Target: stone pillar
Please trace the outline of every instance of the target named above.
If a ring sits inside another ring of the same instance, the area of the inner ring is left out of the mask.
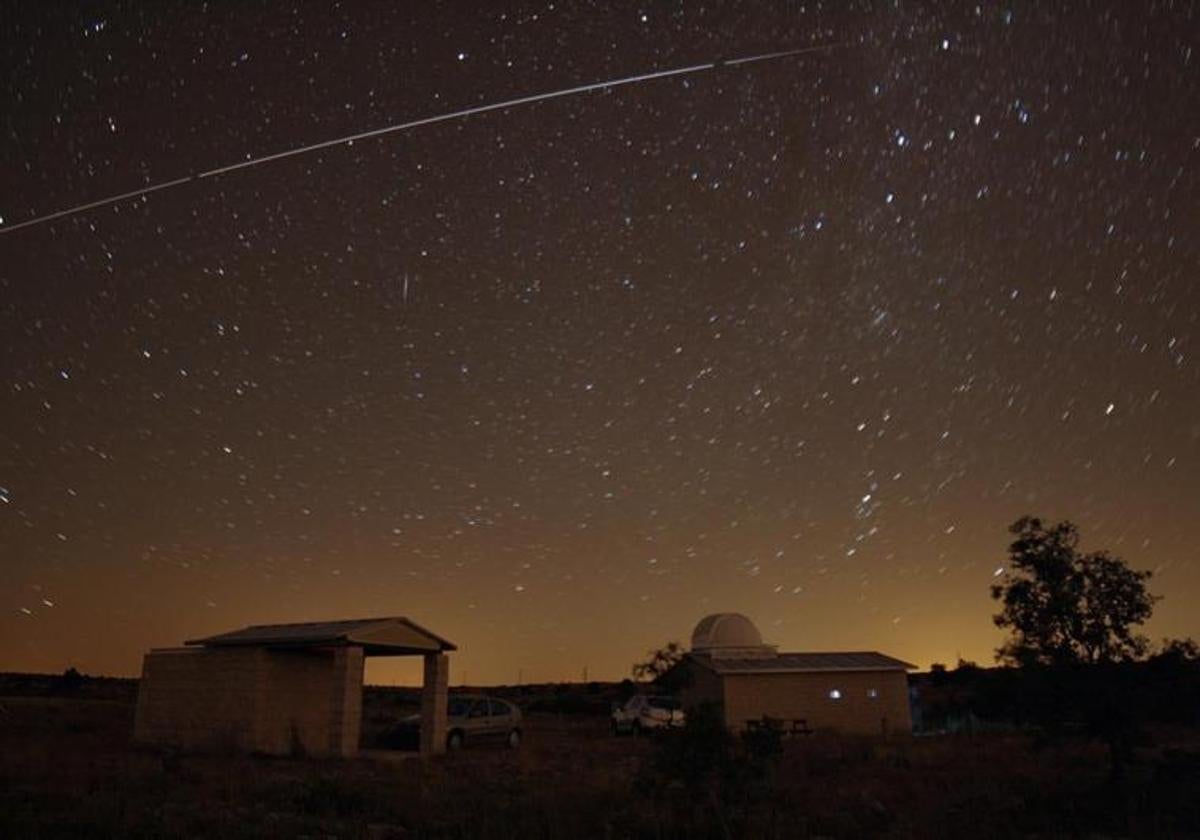
[[[333,693],[330,706],[330,741],[329,750],[331,755],[350,758],[358,753],[361,734],[362,706],[362,688],[364,668],[364,654],[361,646],[338,647],[334,650],[332,687]]]
[[[420,750],[422,756],[429,756],[443,753],[446,748],[447,726],[449,658],[446,654],[432,653],[424,655],[424,676],[421,703]]]

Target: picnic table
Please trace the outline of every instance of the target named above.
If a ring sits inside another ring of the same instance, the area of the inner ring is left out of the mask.
[[[779,732],[786,736],[807,735],[812,734],[814,730],[808,725],[807,718],[779,718],[765,715],[759,719],[753,719],[746,721],[746,728],[751,731],[762,731],[766,730]]]

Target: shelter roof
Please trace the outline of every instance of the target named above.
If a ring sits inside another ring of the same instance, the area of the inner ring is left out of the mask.
[[[811,653],[781,653],[772,657],[736,658],[714,657],[698,654],[690,654],[689,659],[721,675],[732,674],[753,674],[782,673],[914,670],[916,665],[876,652],[815,652]]]
[[[184,644],[211,647],[254,646],[277,648],[298,648],[344,646],[362,646],[365,655],[398,655],[431,653],[456,650],[457,646],[404,617],[383,617],[333,621],[248,626],[242,629],[203,638],[188,640]]]

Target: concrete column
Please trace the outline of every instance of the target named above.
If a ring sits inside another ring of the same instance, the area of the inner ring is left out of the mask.
[[[361,733],[362,699],[362,689],[364,666],[364,655],[361,646],[335,648],[334,653],[332,686],[333,694],[330,707],[330,753],[335,756],[352,757],[358,753]]]
[[[446,752],[449,658],[446,654],[424,654],[424,677],[421,704],[420,752],[422,756],[436,755]]]

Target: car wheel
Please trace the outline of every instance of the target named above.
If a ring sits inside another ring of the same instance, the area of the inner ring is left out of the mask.
[[[521,739],[521,734],[519,730],[513,728],[507,736],[507,745],[511,748],[516,748],[520,745]]]
[[[447,749],[450,751],[455,751],[462,748],[464,741],[464,737],[461,731],[456,730],[449,733],[447,737]]]

